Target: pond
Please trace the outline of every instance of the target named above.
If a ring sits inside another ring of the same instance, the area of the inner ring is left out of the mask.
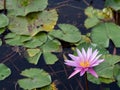
[[[6,65],[10,68],[12,72],[11,75],[4,80],[0,81],[0,90],[24,90],[18,85],[17,80],[23,78],[20,74],[23,70],[31,68],[41,68],[48,72],[49,72],[52,77],[52,81],[55,83],[58,90],[86,90],[85,87],[85,77],[79,77],[79,75],[77,75],[74,77],[70,79],[68,79],[68,77],[71,73],[73,70],[72,68],[68,67],[64,64],[64,59],[62,55],[63,53],[66,55],[70,54],[68,53],[73,53],[71,49],[70,50],[70,45],[66,42],[63,41],[63,52],[59,53],[55,53],[59,59],[54,65],[47,65],[45,64],[43,56],[41,56],[37,65],[31,64],[28,62],[24,56],[24,48],[22,47],[15,46],[15,47],[4,44],[0,46],[0,63],[4,63]],[[87,30],[84,26],[84,22],[86,18],[86,16],[84,13],[85,8],[89,6],[87,5],[90,5],[96,8],[101,9],[104,7],[104,0],[49,0],[49,3],[47,9],[51,10],[52,9],[57,9],[57,14],[58,12],[59,17],[57,22],[58,24],[63,23],[75,25],[80,30],[82,34],[86,34],[90,32],[92,30]],[[116,83],[106,84],[102,83],[104,84],[97,85],[90,82],[88,82],[89,88],[89,90],[118,90],[120,89],[117,85]],[[113,50],[112,51],[113,45],[114,44],[110,43],[110,47],[108,49],[110,52],[111,54]],[[118,47],[117,52],[118,55],[120,50],[120,49]],[[3,37],[4,35],[0,37],[4,40]],[[54,28],[58,28],[57,26]]]

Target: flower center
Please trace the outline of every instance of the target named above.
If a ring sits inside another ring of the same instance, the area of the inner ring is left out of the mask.
[[[80,66],[83,67],[83,68],[91,66],[89,65],[91,64],[87,61],[82,61],[84,62],[80,62]]]

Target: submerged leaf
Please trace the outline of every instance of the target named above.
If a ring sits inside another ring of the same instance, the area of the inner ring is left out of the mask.
[[[0,64],[0,80],[4,80],[6,78],[11,74],[11,70],[4,64]]]
[[[46,72],[44,70],[35,68],[30,68],[32,69],[27,69],[23,71],[22,71],[21,75],[27,77],[19,80],[18,81],[18,82],[21,88],[22,87],[24,89],[29,89],[30,90],[35,88],[39,88],[49,85],[51,83],[51,79],[50,75]]]

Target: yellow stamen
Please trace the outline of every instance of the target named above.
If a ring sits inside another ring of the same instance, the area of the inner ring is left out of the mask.
[[[91,66],[89,65],[91,64],[87,61],[82,61],[84,62],[80,62],[80,66],[83,67],[83,68]]]

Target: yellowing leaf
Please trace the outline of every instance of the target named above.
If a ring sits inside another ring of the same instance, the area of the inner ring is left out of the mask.
[[[52,31],[55,25],[56,25],[56,21],[54,21],[49,24],[44,24],[42,28],[44,29],[42,30],[48,31],[46,32]]]
[[[27,49],[28,55],[31,57],[35,56],[36,54],[40,52],[40,49]]]

